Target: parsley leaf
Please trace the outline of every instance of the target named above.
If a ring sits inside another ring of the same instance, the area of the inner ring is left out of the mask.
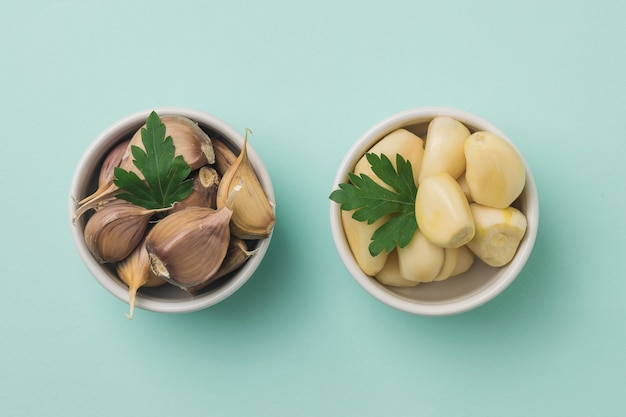
[[[389,254],[396,246],[404,247],[410,242],[417,228],[417,223],[415,217],[415,201],[417,190],[413,177],[411,163],[398,154],[396,158],[396,169],[387,156],[383,154],[379,155],[367,152],[366,157],[375,175],[392,188],[392,191],[382,186],[365,174],[357,175],[353,173],[348,174],[350,182],[339,184],[339,189],[332,192],[329,198],[340,205],[341,210],[355,210],[352,216],[355,220],[371,224],[385,216],[393,216],[373,233],[369,249],[371,255],[375,256],[386,250]]]
[[[114,184],[122,190],[117,197],[148,209],[160,209],[170,207],[176,202],[185,198],[192,192],[193,181],[188,178],[191,169],[181,155],[175,156],[175,147],[171,136],[165,137],[166,128],[154,110],[148,117],[145,127],[141,128],[142,141],[144,149],[138,146],[130,146],[134,164],[145,178],[141,178],[134,172],[117,167],[114,170]]]

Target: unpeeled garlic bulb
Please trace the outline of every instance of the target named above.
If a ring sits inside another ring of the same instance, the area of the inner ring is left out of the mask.
[[[241,188],[233,198],[231,208],[233,212],[231,222],[231,231],[233,235],[242,239],[261,239],[269,236],[273,228],[275,221],[273,206],[260,183],[248,158],[247,149],[247,130],[243,146],[238,158],[228,169],[220,181],[217,197],[217,208],[226,207],[227,200],[236,186],[240,184]]]
[[[504,208],[512,204],[521,193],[525,184],[525,168],[521,156],[511,144],[502,138],[490,132],[480,132],[473,134],[467,138],[464,147],[466,162],[466,171],[465,176],[472,200],[477,203],[491,207]]]

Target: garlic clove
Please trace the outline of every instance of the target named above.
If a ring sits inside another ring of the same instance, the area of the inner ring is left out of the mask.
[[[387,258],[387,252],[383,250],[381,253],[374,257],[370,254],[369,247],[373,233],[389,219],[389,215],[384,217],[371,224],[358,221],[352,218],[353,211],[342,210],[341,212],[343,229],[349,246],[354,257],[361,270],[367,275],[374,276],[383,269]]]
[[[196,294],[203,289],[241,267],[250,257],[256,253],[257,249],[249,250],[244,240],[231,236],[227,252],[224,259],[217,272],[209,279],[203,283],[195,286],[182,288],[191,294]]]
[[[464,147],[466,162],[466,179],[473,201],[483,205],[499,208],[504,208],[512,204],[521,193],[525,184],[525,167],[519,152],[507,141],[493,133],[480,131],[473,134],[467,138]]]
[[[421,168],[424,151],[423,141],[420,137],[405,129],[397,129],[384,137],[373,146],[367,153],[372,153],[378,155],[385,154],[396,169],[396,157],[398,154],[411,163],[414,178],[416,185]],[[381,186],[390,189],[389,185],[385,183],[372,171],[371,166],[365,155],[357,162],[353,171],[357,175],[366,174]]]
[[[150,219],[155,211],[142,208],[121,200],[117,200],[104,205],[89,218],[84,228],[84,237],[87,246],[98,262],[103,263],[120,261],[128,257],[141,241],[148,227]]]
[[[396,287],[412,287],[417,286],[420,282],[404,279],[401,273],[399,264],[397,251],[395,250],[388,254],[384,267],[375,275],[376,280],[385,285]]]
[[[458,183],[447,173],[441,173],[432,175],[424,179],[418,189],[415,204],[415,213],[418,227],[428,240],[437,245],[444,248],[454,248],[462,246],[472,239],[475,232],[475,228],[469,204]]]
[[[217,192],[220,180],[219,174],[217,172],[214,168],[207,166],[203,166],[192,174],[192,178],[194,182],[192,193],[187,198],[175,203],[170,212],[171,213],[182,210],[187,207],[208,207],[216,210],[216,204]]]
[[[225,207],[233,189],[241,183],[241,189],[232,200],[231,208],[233,212],[231,223],[231,231],[233,235],[242,239],[261,239],[269,236],[275,223],[275,217],[273,205],[265,193],[248,158],[247,151],[247,130],[243,146],[235,163],[230,166],[220,182],[217,198],[217,208]]]
[[[444,249],[434,244],[427,239],[418,228],[409,244],[403,248],[396,248],[398,255],[399,265],[402,277],[407,280],[419,282],[432,282],[441,270],[444,262]]]
[[[101,167],[98,179],[98,187],[96,191],[79,202],[77,203],[81,205],[97,197],[105,192],[105,191],[112,182],[114,178],[114,168],[119,166],[128,146],[129,142],[128,139],[118,144],[110,151],[109,151],[104,160]]]
[[[219,138],[213,138],[212,142],[215,155],[215,162],[214,166],[218,173],[222,176],[227,172],[231,165],[233,165],[237,159],[237,157],[233,151]]]
[[[155,274],[165,280],[179,287],[189,287],[201,284],[209,279],[217,272],[225,257],[229,245],[230,237],[229,224],[233,212],[227,207],[218,210],[202,207],[189,207],[171,214],[161,220],[151,229],[146,238],[146,246],[150,259],[152,269]]]
[[[469,130],[460,122],[448,116],[439,116],[434,118],[429,124],[425,142],[424,154],[421,171],[419,177],[419,184],[426,178],[432,175],[442,173],[447,173],[455,179],[459,177],[465,169],[465,165],[464,146],[465,140],[470,134]]]
[[[144,287],[154,287],[166,284],[166,282],[158,277],[152,272],[147,251],[145,247],[145,241],[142,241],[128,257],[116,264],[116,271],[118,276],[129,288],[129,300],[130,310],[127,317],[132,321],[136,299],[136,295],[139,288]]]
[[[470,204],[473,202],[469,188],[466,178],[465,173],[463,173],[458,179],[457,177],[457,181],[467,200]]]
[[[468,248],[479,258],[488,265],[495,267],[503,266],[510,262],[514,256],[525,233],[527,226],[527,222],[526,218],[522,212],[513,207],[501,208],[494,208],[474,203],[470,205],[476,228],[476,233],[473,239],[467,243]]]
[[[475,257],[472,251],[465,245],[458,248],[458,258],[455,266],[450,275],[450,277],[456,276],[461,274],[469,270],[473,264]]]
[[[444,248],[444,260],[441,271],[439,273],[434,279],[433,281],[442,281],[450,277],[457,263],[460,253],[459,248]]]

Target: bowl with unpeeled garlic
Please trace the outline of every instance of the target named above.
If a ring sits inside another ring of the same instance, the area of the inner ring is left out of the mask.
[[[448,107],[426,107],[408,110],[388,117],[365,132],[348,151],[338,169],[329,198],[331,231],[339,256],[354,279],[368,293],[381,302],[404,312],[428,316],[442,316],[462,313],[483,305],[505,290],[521,272],[531,254],[536,238],[539,219],[538,195],[532,172],[519,150],[505,133],[489,122],[472,113]]]
[[[185,313],[207,308],[231,296],[252,276],[268,250],[275,222],[274,192],[269,174],[259,156],[248,142],[251,132],[247,129],[243,135],[218,118],[198,110],[178,107],[162,107],[136,112],[114,123],[97,137],[84,153],[75,170],[69,195],[69,214],[72,237],[79,254],[89,271],[106,290],[129,304],[128,317],[132,319],[135,308],[164,313]]]

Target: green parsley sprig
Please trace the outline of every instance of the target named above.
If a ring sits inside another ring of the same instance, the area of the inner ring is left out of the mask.
[[[366,174],[357,175],[353,173],[348,174],[350,183],[339,183],[339,189],[332,192],[329,197],[333,201],[339,204],[341,209],[346,211],[355,210],[352,216],[355,220],[371,224],[383,217],[391,215],[392,217],[381,226],[373,233],[369,247],[369,251],[372,256],[376,256],[385,250],[389,253],[397,246],[404,247],[410,242],[417,229],[417,222],[415,216],[415,200],[417,192],[417,187],[414,181],[411,163],[398,154],[396,158],[396,169],[385,154],[378,155],[367,152],[366,157],[375,175],[393,190],[387,189],[376,182]]]
[[[134,164],[145,178],[141,178],[134,172],[117,167],[114,170],[114,184],[122,190],[116,197],[151,210],[171,207],[174,203],[185,198],[192,192],[193,180],[187,178],[192,170],[181,155],[175,156],[175,147],[171,136],[165,136],[166,130],[157,113],[153,111],[148,117],[145,127],[141,129],[141,135],[144,148],[132,145],[131,149]]]

